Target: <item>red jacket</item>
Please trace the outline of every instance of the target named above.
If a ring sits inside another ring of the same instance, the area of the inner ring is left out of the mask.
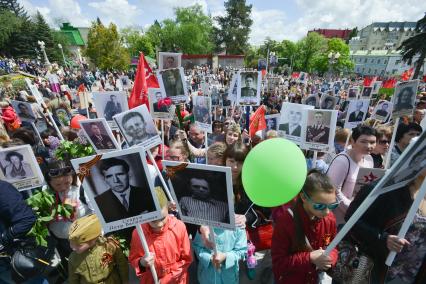
[[[5,123],[9,124],[13,123],[16,119],[19,119],[15,111],[11,106],[6,106],[8,107],[2,108],[2,112],[1,117],[4,121]]]
[[[318,283],[318,272],[315,266],[310,260],[310,252],[303,252],[291,253],[292,242],[295,235],[295,231],[294,220],[290,213],[286,210],[277,220],[274,230],[271,249],[272,259],[272,266],[276,283],[306,284],[311,283],[315,284]],[[334,216],[331,212],[325,218],[314,220],[310,220],[303,207],[299,205],[297,209],[302,219],[305,233],[314,251],[321,248],[325,249],[326,247],[336,235],[336,221]],[[333,261],[334,266],[337,259],[337,251],[335,248],[330,255]]]

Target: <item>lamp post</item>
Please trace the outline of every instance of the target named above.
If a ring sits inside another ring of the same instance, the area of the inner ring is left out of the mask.
[[[38,41],[38,44],[44,55],[45,63],[47,65],[51,65],[51,64],[48,59],[45,49],[45,45],[44,41]]]
[[[58,46],[61,51],[61,52],[63,59],[65,68],[66,66],[67,68],[67,65],[65,57],[63,50],[63,46],[59,43],[58,42]]]
[[[340,54],[339,52],[335,52],[331,51],[328,55],[329,71],[330,77],[332,77],[334,69],[333,66],[337,63],[340,56]]]

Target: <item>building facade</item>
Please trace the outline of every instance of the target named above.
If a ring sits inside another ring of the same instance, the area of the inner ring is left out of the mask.
[[[416,34],[415,30],[416,22],[389,22],[385,23],[381,22],[377,22],[369,25],[359,31],[356,37],[353,37],[349,42],[349,46],[351,51],[366,50],[394,50],[398,48],[404,40]]]

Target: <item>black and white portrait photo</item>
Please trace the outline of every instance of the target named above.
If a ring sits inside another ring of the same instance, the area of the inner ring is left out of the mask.
[[[303,84],[307,83],[308,79],[308,74],[304,72],[300,72],[297,80],[298,83],[303,83]]]
[[[94,148],[97,153],[102,153],[106,152],[121,149],[113,136],[113,134],[104,118],[100,118],[98,119],[94,119],[84,120],[80,121],[80,125],[89,141]]]
[[[375,81],[372,86],[372,89],[371,94],[373,95],[377,95],[379,92],[379,90],[382,85],[382,81]]]
[[[175,106],[172,103],[171,99],[166,97],[165,94],[162,93],[160,88],[149,88],[148,91],[148,96],[150,107],[150,111],[153,118],[162,119],[168,119],[168,120],[173,118]]]
[[[337,102],[337,97],[332,96],[323,94],[321,97],[320,105],[321,109],[332,110],[334,110]]]
[[[197,126],[199,128],[210,133],[212,132],[212,125],[211,127],[212,122],[211,105],[211,100],[209,97],[203,96],[194,96],[193,99],[194,100],[193,105],[194,110],[193,108],[194,119]]]
[[[89,167],[88,175],[84,177],[83,186],[94,207],[97,214],[103,225],[105,232],[109,232],[119,230],[149,221],[161,218],[159,205],[157,199],[153,193],[153,184],[150,178],[145,156],[145,151],[141,148],[133,148],[129,149],[106,153],[92,166],[95,156],[81,158],[72,160],[72,164],[77,173],[82,172],[85,167]],[[85,163],[89,162],[89,166]]]
[[[168,69],[160,71],[157,71],[157,76],[162,93],[163,93],[172,100],[174,104],[182,103],[187,101],[187,91],[183,68],[175,68],[173,69]]]
[[[392,112],[392,108],[393,106],[391,102],[384,100],[380,100],[374,109],[371,117],[374,119],[378,120],[383,122],[387,120],[389,116]]]
[[[237,99],[239,105],[259,105],[260,101],[261,73],[257,71],[240,71],[238,74],[238,90]]]
[[[392,117],[400,117],[404,115],[412,115],[414,109],[416,97],[417,87],[420,81],[417,80],[408,81],[402,82],[396,85],[394,94],[393,99],[393,108]]]
[[[334,147],[334,139],[337,117],[337,111],[333,110],[306,110],[307,114],[307,121],[306,132],[304,138],[305,144],[301,147],[306,149],[326,152],[331,151]]]
[[[61,126],[68,126],[70,125],[71,115],[66,109],[62,108],[58,108],[54,110],[54,114],[58,121],[60,122]]]
[[[163,52],[159,52],[159,70],[163,70],[168,69],[177,68],[181,67],[181,61],[182,53],[175,53]]]
[[[14,185],[20,191],[34,188],[42,186],[44,182],[44,179],[32,149],[30,145],[22,145],[13,147],[0,149],[0,179],[8,182]]]
[[[298,144],[301,142],[302,129],[305,121],[306,121],[306,114],[305,109],[311,109],[315,108],[312,106],[297,104],[284,102],[281,109],[281,115],[279,121],[278,132],[279,136],[283,137],[292,141]]]
[[[119,79],[121,82],[122,88],[125,90],[127,90],[131,88],[131,82],[128,76],[120,76]]]
[[[270,115],[265,115],[266,127],[266,131],[273,130],[278,130],[278,125],[280,114],[274,114]]]
[[[368,111],[370,100],[368,99],[364,99],[362,100],[355,100],[349,101],[349,106],[348,106],[346,118],[344,127],[350,129],[354,128],[365,120]]]
[[[235,223],[232,184],[232,176],[230,168],[207,165],[195,164],[182,165],[177,162],[163,161],[163,164],[166,169],[169,187],[173,197],[177,202],[177,207],[182,221],[193,224],[204,225],[227,229],[234,229]]]
[[[113,122],[113,116],[128,110],[127,96],[125,92],[113,91],[109,91],[107,92],[92,92],[94,104],[97,114],[98,118],[105,118],[109,123],[111,128],[117,128]]]
[[[358,87],[352,87],[354,88],[350,88],[348,92],[348,97],[347,95],[348,100],[356,100],[358,95],[359,89]]]
[[[212,106],[220,106],[222,103],[221,97],[218,89],[217,86],[213,86],[212,88],[211,95],[211,100]]]
[[[361,92],[360,97],[362,99],[370,99],[372,95],[372,88],[374,87],[364,86],[363,87],[363,88]]]
[[[318,95],[319,94],[312,94],[307,97],[305,97],[302,101],[302,102],[304,105],[313,106],[314,108],[318,108],[320,104],[320,99]]]
[[[23,121],[31,123],[35,121],[36,119],[36,117],[34,113],[32,108],[31,103],[20,101],[11,100],[11,102],[12,106],[19,117],[21,121]]]
[[[226,101],[224,97],[223,101],[223,105],[224,107],[228,107],[232,105],[232,104],[236,102],[238,93],[238,77],[237,73],[233,73],[231,80],[230,86],[228,90],[226,99]]]
[[[146,106],[147,105],[142,105],[125,112],[124,112],[113,117],[120,131],[123,135],[129,147],[136,145],[140,145],[148,149],[162,143],[161,142],[161,138],[159,136],[153,120]]]

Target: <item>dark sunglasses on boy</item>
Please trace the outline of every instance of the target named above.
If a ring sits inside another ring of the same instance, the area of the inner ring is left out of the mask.
[[[73,168],[68,166],[68,167],[61,168],[55,169],[49,169],[48,174],[49,177],[55,177],[68,175],[72,175],[74,173]]]
[[[303,191],[302,192],[305,197],[312,205],[314,209],[315,210],[322,211],[326,209],[327,207],[329,210],[333,210],[337,208],[338,207],[340,202],[337,202],[339,201],[329,204],[319,203],[313,202],[311,198]]]

